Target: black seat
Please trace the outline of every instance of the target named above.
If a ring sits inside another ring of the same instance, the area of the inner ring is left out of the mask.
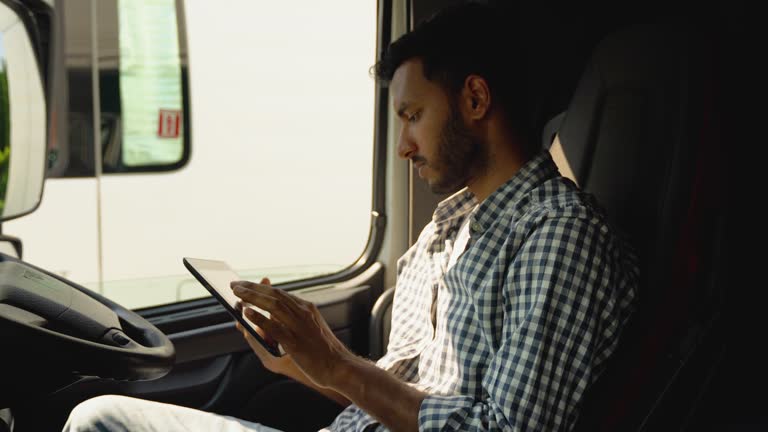
[[[577,430],[672,430],[685,422],[705,381],[701,378],[715,363],[723,343],[717,332],[721,260],[718,244],[723,213],[715,171],[720,145],[715,122],[714,86],[705,38],[698,32],[678,23],[636,26],[609,37],[598,46],[578,86],[559,131],[559,144],[579,186],[594,194],[607,211],[612,222],[622,230],[636,247],[641,260],[640,307],[622,336],[622,341],[605,374],[588,390]]]

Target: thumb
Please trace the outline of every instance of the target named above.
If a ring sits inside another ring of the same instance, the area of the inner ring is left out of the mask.
[[[269,278],[267,277],[263,277],[260,283],[262,284],[269,285],[271,286],[271,282]]]

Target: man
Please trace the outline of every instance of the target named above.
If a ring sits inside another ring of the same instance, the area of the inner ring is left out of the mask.
[[[635,256],[613,231],[590,198],[559,174],[547,152],[537,152],[537,133],[528,126],[526,98],[517,54],[502,30],[505,24],[491,8],[470,4],[444,11],[391,45],[383,60],[375,68],[378,79],[389,83],[391,100],[402,125],[398,139],[398,155],[411,161],[434,192],[453,194],[438,205],[431,222],[397,264],[398,277],[388,352],[375,365],[352,354],[332,333],[315,306],[271,286],[267,278],[260,283],[234,282],[231,287],[239,298],[271,312],[271,320],[249,311],[245,315],[284,347],[289,356],[274,359],[244,331],[244,335],[266,367],[306,384],[347,407],[327,430],[354,431],[386,428],[392,430],[568,430],[574,425],[584,392],[600,373],[614,349],[634,302],[638,273]],[[75,409],[65,430],[85,430],[98,425],[154,430],[264,429],[257,425],[193,410],[124,398],[107,397],[88,402]],[[141,410],[150,425],[136,426],[128,417],[131,410]]]

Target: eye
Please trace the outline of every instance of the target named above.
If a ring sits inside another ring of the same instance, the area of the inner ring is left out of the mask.
[[[416,112],[412,114],[407,117],[407,120],[409,123],[413,123],[417,121],[420,117],[421,112],[419,111]]]

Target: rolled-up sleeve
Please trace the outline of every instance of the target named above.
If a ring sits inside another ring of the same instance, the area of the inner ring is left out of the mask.
[[[503,326],[487,368],[482,375],[482,397],[429,395],[420,405],[419,424],[422,431],[450,431],[487,430],[491,431],[570,430],[579,414],[577,408],[586,389],[603,369],[605,360],[615,349],[622,327],[631,313],[637,282],[637,271],[632,253],[598,220],[588,218],[554,217],[545,219],[532,228],[528,237],[510,261],[502,287],[504,307]]]

